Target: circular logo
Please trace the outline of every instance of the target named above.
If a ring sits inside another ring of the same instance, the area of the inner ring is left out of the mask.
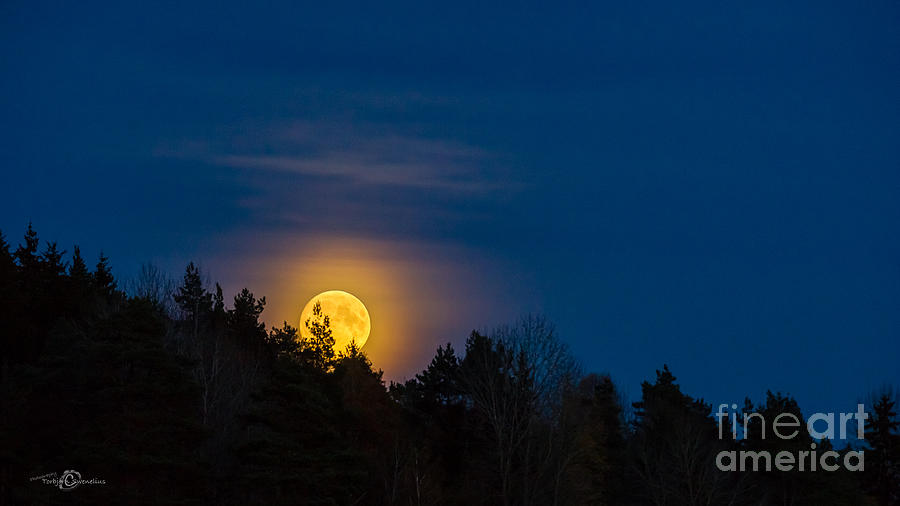
[[[65,470],[59,479],[59,486],[60,490],[65,491],[69,491],[74,489],[80,485],[81,481],[81,474],[74,470]]]

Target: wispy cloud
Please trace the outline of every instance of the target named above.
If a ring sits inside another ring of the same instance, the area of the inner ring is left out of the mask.
[[[516,191],[521,184],[510,179],[509,163],[502,156],[479,148],[452,141],[381,132],[375,127],[367,126],[298,122],[274,127],[241,129],[226,143],[214,146],[204,146],[189,142],[179,143],[180,147],[159,150],[157,154],[199,159],[213,165],[241,170],[282,173],[320,180],[338,181],[347,185],[409,188],[470,195],[482,193]]]
[[[309,155],[232,155],[216,156],[211,160],[216,164],[234,168],[285,172],[314,177],[342,179],[353,184],[411,187],[458,192],[480,192],[498,189],[503,186],[503,182],[494,180],[481,166],[485,158],[479,153],[425,141],[417,144],[408,140],[392,145],[370,146],[357,146],[348,151],[329,150]]]
[[[521,180],[510,157],[459,141],[429,137],[418,132],[368,123],[330,121],[299,121],[274,125],[243,124],[219,129],[214,141],[198,142],[192,139],[170,143],[157,150],[157,156],[200,162],[218,180],[234,180],[243,193],[232,204],[255,219],[258,228],[303,229],[355,234],[436,236],[473,226],[481,226],[502,207],[525,191],[528,185]]]

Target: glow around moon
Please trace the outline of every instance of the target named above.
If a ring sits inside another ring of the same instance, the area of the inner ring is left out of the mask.
[[[367,309],[361,301],[350,293],[338,290],[332,290],[318,294],[307,302],[300,315],[299,330],[302,336],[308,336],[308,331],[304,323],[312,317],[313,307],[316,302],[320,303],[323,315],[329,317],[332,334],[335,342],[334,347],[335,353],[343,352],[353,339],[361,349],[367,342],[371,328],[371,320]]]

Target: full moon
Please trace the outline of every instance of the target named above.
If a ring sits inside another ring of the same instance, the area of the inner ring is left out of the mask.
[[[365,344],[369,336],[371,325],[369,314],[364,304],[357,298],[351,294],[340,290],[331,290],[319,294],[310,299],[301,312],[299,328],[300,333],[304,336],[309,335],[305,324],[307,320],[312,318],[314,305],[317,301],[321,306],[323,316],[328,316],[334,340],[334,348],[335,354],[345,351],[351,340],[355,340],[357,347],[361,349]]]

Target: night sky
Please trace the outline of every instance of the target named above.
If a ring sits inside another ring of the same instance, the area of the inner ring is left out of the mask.
[[[896,2],[602,2],[491,7],[480,2],[245,5],[217,2],[189,7],[177,2],[138,6],[4,1],[0,6],[0,230],[15,244],[31,220],[39,234],[70,250],[76,242],[92,260],[103,249],[123,283],[151,261],[176,277],[194,259],[231,294],[246,286],[269,301],[264,317],[269,325],[295,320],[306,301],[318,291],[342,288],[359,296],[371,311],[374,330],[366,351],[388,379],[402,379],[423,368],[440,342],[462,343],[472,328],[490,328],[527,313],[545,313],[588,371],[609,372],[633,401],[656,369],[667,363],[687,392],[713,402],[760,401],[767,388],[791,393],[806,411],[852,411],[857,400],[885,382],[900,384],[900,100],[900,9]]]

